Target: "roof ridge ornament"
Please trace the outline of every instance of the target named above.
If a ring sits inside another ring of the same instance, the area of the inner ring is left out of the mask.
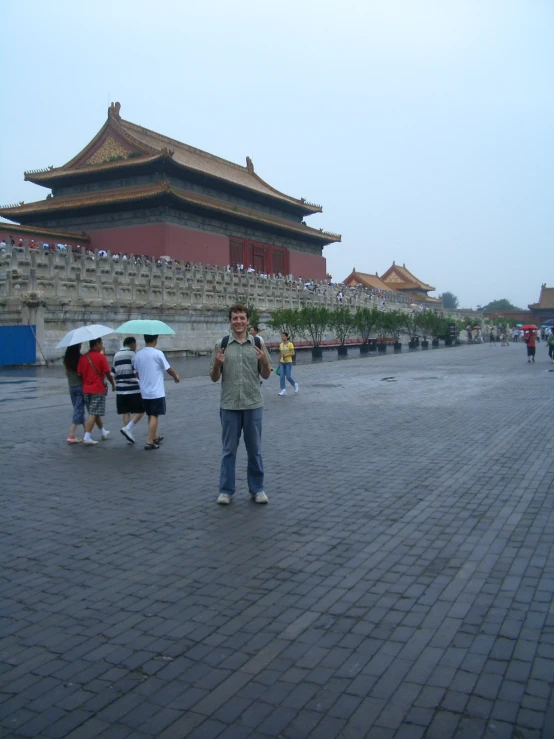
[[[252,160],[248,155],[246,158],[246,166],[248,173],[253,175],[255,173],[254,170],[254,165]]]
[[[118,101],[114,103],[112,102],[108,110],[108,118],[111,118],[120,119],[120,113],[121,105]]]

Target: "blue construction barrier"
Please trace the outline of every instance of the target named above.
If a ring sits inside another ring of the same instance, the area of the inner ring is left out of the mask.
[[[36,363],[36,343],[35,336],[36,326],[0,326],[0,366],[27,365]]]

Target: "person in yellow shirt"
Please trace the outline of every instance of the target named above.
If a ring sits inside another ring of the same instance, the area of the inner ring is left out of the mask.
[[[292,377],[292,358],[295,354],[294,344],[289,339],[289,334],[283,331],[281,335],[282,341],[280,344],[280,388],[279,396],[283,396],[287,394],[286,385],[286,379],[294,388],[294,392],[298,394],[299,387]]]

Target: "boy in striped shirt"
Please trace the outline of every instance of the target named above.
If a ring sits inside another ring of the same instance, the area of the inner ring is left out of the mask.
[[[116,388],[116,399],[117,413],[123,416],[123,426],[120,431],[130,443],[135,443],[135,439],[132,433],[133,426],[140,421],[144,414],[144,410],[139,383],[135,370],[136,339],[132,337],[126,337],[123,343],[123,348],[114,355],[112,371],[115,378]]]

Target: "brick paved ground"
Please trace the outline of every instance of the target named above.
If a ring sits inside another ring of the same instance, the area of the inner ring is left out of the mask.
[[[70,416],[69,399],[62,381],[44,379],[36,397],[33,381],[3,386],[0,474],[2,479],[1,562],[0,735],[12,737],[132,737],[241,739],[246,737],[412,739],[538,738],[554,736],[554,555],[553,373],[541,343],[536,366],[525,363],[524,347],[473,346],[296,368],[301,394],[280,399],[275,379],[266,385],[265,448],[267,508],[251,504],[244,488],[244,456],[241,451],[239,491],[232,507],[216,506],[219,455],[218,390],[206,377],[169,385],[164,447],[155,453],[125,445],[111,402],[107,422],[115,438],[90,449],[63,444]]]

